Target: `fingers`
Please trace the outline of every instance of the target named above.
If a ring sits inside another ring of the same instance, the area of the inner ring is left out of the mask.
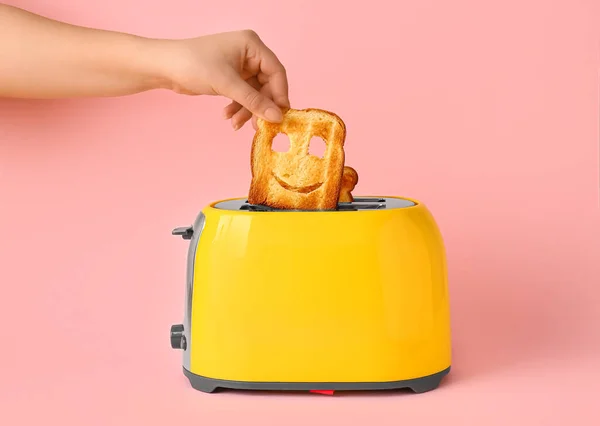
[[[268,121],[273,122],[280,122],[282,118],[282,113],[279,107],[268,97],[254,88],[247,82],[243,80],[236,71],[230,68],[221,75],[219,87],[221,93],[240,104],[251,112]]]
[[[287,77],[285,72],[281,73],[272,74],[269,78],[268,86],[269,86],[271,90],[271,96],[274,102],[279,106],[285,108],[290,108],[290,103],[288,93],[288,88]]]
[[[273,52],[259,39],[259,46],[258,51],[260,72],[259,75],[259,80],[267,80],[271,90],[272,98],[277,105],[281,107],[290,107],[288,82],[286,69]],[[261,81],[262,84],[266,84],[266,81]]]
[[[285,68],[274,53],[265,45],[257,34],[251,31],[243,32],[247,44],[245,65],[241,72],[230,68],[225,74],[221,74],[219,93],[230,98],[232,102],[223,109],[223,117],[231,120],[232,127],[236,130],[240,128],[252,118],[252,125],[256,130],[256,117],[272,122],[280,122],[282,118],[282,111],[290,107],[288,92],[288,82]],[[247,76],[254,76],[246,81]]]
[[[243,108],[246,109],[242,105],[235,101],[233,101],[224,108],[223,115],[225,119],[230,119],[239,111]],[[249,84],[257,90],[261,90],[261,84],[257,77],[253,77],[246,80],[248,84]]]
[[[231,122],[233,129],[237,131],[238,130],[249,120],[253,117],[253,114],[245,108],[242,108],[232,117]]]
[[[246,33],[247,35],[246,42],[248,47],[246,52],[247,56],[246,66],[251,72],[259,77],[260,83],[264,85],[268,83],[271,87],[274,102],[280,107],[289,108],[290,104],[288,92],[288,81],[285,67],[271,49],[265,45],[265,44],[256,33],[251,31]]]
[[[233,101],[224,108],[223,114],[225,119],[231,119],[231,123],[234,130],[237,130],[243,126],[253,115],[248,109],[244,107],[237,102]],[[248,84],[257,90],[261,91],[265,96],[269,96],[267,89],[261,88],[261,84],[257,77],[253,77],[246,80]]]
[[[225,107],[223,111],[223,118],[227,120],[232,118],[239,110],[243,108],[240,104],[234,101],[233,101]]]
[[[241,108],[232,118],[232,125],[236,130],[242,127],[247,121],[256,116],[249,111],[245,108]],[[266,97],[271,99],[272,96],[269,84],[260,87],[260,92]],[[255,84],[259,85],[258,80]],[[252,124],[256,124],[255,120]]]
[[[250,113],[247,109],[236,103],[234,101],[225,108],[225,119],[232,119],[232,126],[235,130],[239,130],[251,117],[251,123],[254,130],[258,130],[257,121],[257,116]]]

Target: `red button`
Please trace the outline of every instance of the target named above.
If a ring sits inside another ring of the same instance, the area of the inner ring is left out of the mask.
[[[312,390],[308,392],[314,393],[328,395],[332,395],[334,394],[334,390]]]

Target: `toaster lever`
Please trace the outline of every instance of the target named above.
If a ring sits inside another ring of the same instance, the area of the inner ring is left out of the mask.
[[[193,228],[192,226],[188,226],[186,227],[180,227],[176,228],[172,231],[172,235],[175,235],[180,236],[185,240],[189,240],[192,238],[193,234]]]

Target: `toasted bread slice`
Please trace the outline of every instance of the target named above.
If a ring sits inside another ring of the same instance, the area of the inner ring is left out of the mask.
[[[248,198],[249,203],[279,209],[306,210],[336,210],[341,188],[344,163],[344,145],[346,133],[345,123],[335,114],[321,109],[307,109],[303,110],[287,109],[284,113],[283,121],[279,124],[271,123],[261,119],[257,120],[257,130],[253,140],[251,155],[251,164],[252,178]],[[287,135],[290,141],[290,148],[288,152],[275,152],[272,148],[273,139],[280,133]],[[308,153],[312,136],[320,137],[326,144],[325,152],[322,158]]]
[[[342,182],[340,191],[339,202],[353,202],[354,200],[351,192],[357,184],[359,179],[358,174],[354,168],[348,166],[344,166],[343,171]]]

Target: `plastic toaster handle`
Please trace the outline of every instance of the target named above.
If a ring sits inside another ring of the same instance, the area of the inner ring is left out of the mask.
[[[172,231],[172,235],[180,236],[185,240],[189,240],[192,238],[193,234],[193,228],[192,226],[189,226],[185,227],[180,227],[176,228]]]

